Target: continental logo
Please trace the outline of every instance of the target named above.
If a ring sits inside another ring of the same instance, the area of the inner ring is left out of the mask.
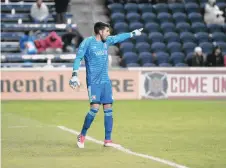
[[[2,93],[7,92],[64,92],[64,77],[63,75],[59,75],[57,78],[53,79],[46,79],[43,77],[42,76],[38,79],[34,79],[24,80],[20,79],[10,80],[7,79],[1,80],[1,91]]]

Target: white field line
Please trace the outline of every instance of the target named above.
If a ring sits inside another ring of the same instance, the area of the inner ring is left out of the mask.
[[[8,126],[8,128],[29,128],[27,127],[32,128],[32,127],[35,128],[40,128],[53,127],[57,127],[55,126],[50,126],[52,125],[49,126],[43,125],[29,126],[16,125],[14,126]]]
[[[139,153],[131,151],[130,149],[125,148],[121,146],[114,146],[116,147],[112,147],[118,150],[126,153],[132,155],[140,157],[145,158],[156,161],[157,162],[168,165],[175,168],[188,168],[188,167],[169,161],[156,157],[149,155]],[[75,135],[79,135],[81,133],[75,130],[71,129],[70,129],[64,126],[56,126],[59,128],[70,133]],[[102,141],[100,141],[96,139],[89,136],[86,136],[86,139],[91,141],[97,144],[103,145],[105,143]]]

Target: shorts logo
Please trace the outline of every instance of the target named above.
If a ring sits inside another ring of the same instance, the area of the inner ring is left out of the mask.
[[[94,95],[91,96],[92,100],[96,100],[96,96]]]
[[[155,72],[151,72],[153,73],[145,73],[144,76],[145,76],[144,80],[145,98],[150,98],[157,99],[166,98],[167,96],[168,83],[167,80],[167,74],[165,73]]]

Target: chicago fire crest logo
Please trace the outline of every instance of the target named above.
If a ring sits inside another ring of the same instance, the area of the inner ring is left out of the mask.
[[[144,97],[146,98],[159,99],[163,98],[167,98],[167,90],[168,88],[167,75],[166,73],[156,72],[153,72],[149,73],[144,73],[144,87],[145,93]]]

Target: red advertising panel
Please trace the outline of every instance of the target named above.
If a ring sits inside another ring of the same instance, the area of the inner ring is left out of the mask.
[[[196,98],[209,99],[213,98],[226,99],[226,69],[199,70],[190,69],[186,71],[182,70],[174,70],[176,69],[166,70],[162,69],[158,70],[154,69],[151,71],[142,71],[141,76],[140,90],[141,98],[159,99],[170,98],[168,99],[179,98]]]

